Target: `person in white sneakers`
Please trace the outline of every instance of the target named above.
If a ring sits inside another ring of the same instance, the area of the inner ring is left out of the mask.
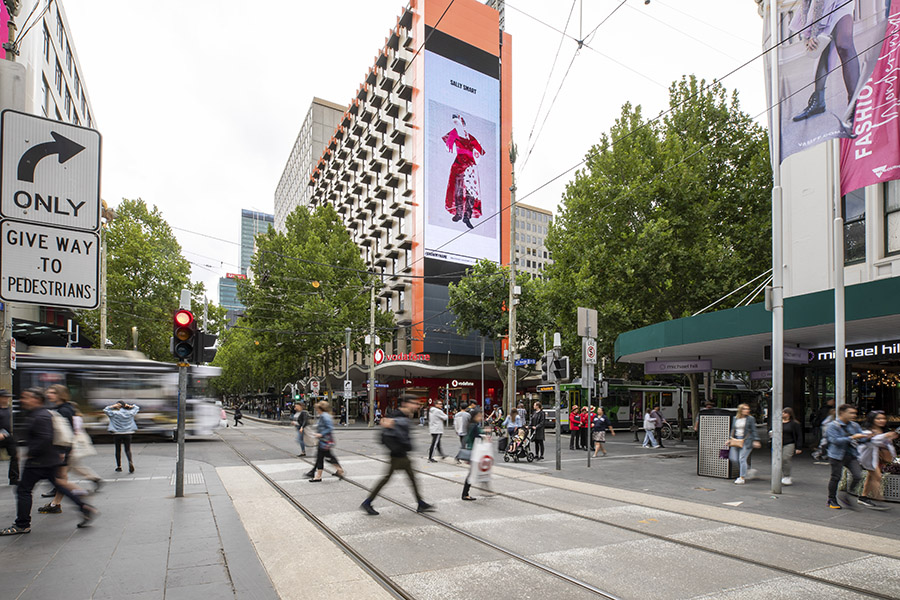
[[[441,447],[440,442],[445,425],[448,419],[447,415],[443,410],[443,404],[441,400],[438,400],[435,405],[430,408],[428,413],[429,429],[432,439],[428,458],[429,462],[436,462],[433,457],[435,448],[437,448],[438,452],[442,458],[447,458]]]
[[[750,408],[748,404],[740,404],[737,408],[737,413],[732,426],[729,442],[730,449],[729,454],[729,461],[739,464],[739,476],[733,483],[740,485],[746,483],[746,479],[752,479],[755,471],[750,469],[748,460],[753,449],[761,447],[757,431],[757,425],[755,419],[750,413]]]
[[[645,431],[645,435],[642,447],[645,448],[649,448],[651,444],[653,448],[658,448],[660,447],[655,438],[654,433],[656,426],[656,422],[651,413],[649,407],[645,412],[643,419],[643,427]]]
[[[795,455],[801,453],[802,443],[802,427],[796,419],[792,408],[786,406],[782,413],[783,442],[782,443],[782,484],[787,486],[792,485],[792,460]]]

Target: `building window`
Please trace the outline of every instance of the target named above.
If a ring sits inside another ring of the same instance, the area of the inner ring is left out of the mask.
[[[50,117],[50,100],[49,85],[46,78],[42,77],[41,96],[41,103],[43,115],[46,117]]]
[[[72,115],[73,106],[72,97],[67,87],[65,94],[64,103],[66,115],[70,119]]]
[[[405,292],[401,289],[398,294],[398,311],[400,312],[404,312],[405,310]]]
[[[66,42],[65,51],[66,49],[66,62],[68,71],[71,76],[73,69],[73,59],[71,50],[70,46],[68,42]]]
[[[76,69],[74,76],[74,86],[75,98],[78,99],[81,97],[81,87],[80,76]]]
[[[62,69],[57,59],[55,69],[55,83],[58,93],[62,96],[62,80],[63,78],[62,73]]]
[[[900,253],[900,181],[895,180],[885,184],[885,198],[884,202],[885,210],[885,251],[887,255],[891,255]]]
[[[50,57],[50,34],[45,24],[43,30],[43,53],[46,61],[49,63]]]
[[[61,48],[64,41],[64,30],[62,21],[59,13],[57,9],[57,37]]]
[[[858,189],[842,197],[842,210],[844,221],[844,257],[845,265],[864,262],[866,257],[865,242],[865,189]]]

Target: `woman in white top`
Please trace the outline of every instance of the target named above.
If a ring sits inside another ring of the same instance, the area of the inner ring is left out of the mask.
[[[760,448],[761,444],[758,438],[756,419],[750,414],[751,410],[749,404],[740,404],[737,408],[737,413],[733,424],[729,441],[729,461],[739,464],[739,476],[733,483],[740,485],[745,483],[747,478],[753,478],[755,470],[749,468],[749,456],[754,448]]]
[[[644,412],[643,423],[643,427],[645,431],[644,440],[642,446],[644,448],[648,448],[652,445],[653,448],[659,448],[660,446],[654,436],[656,425],[655,419],[651,416],[649,408]]]
[[[858,500],[859,504],[867,508],[879,509],[884,508],[871,501],[875,499],[882,500],[882,464],[891,463],[896,457],[896,452],[892,441],[899,436],[896,431],[885,431],[887,424],[887,419],[884,411],[878,410],[868,412],[864,432],[874,434],[869,443],[859,444],[859,463],[868,473],[862,494]]]
[[[436,447],[442,459],[447,457],[443,452],[440,443],[444,427],[448,419],[447,415],[443,410],[443,404],[441,400],[438,400],[435,405],[430,408],[428,413],[429,429],[432,439],[429,451],[429,462],[438,462],[432,458]]]

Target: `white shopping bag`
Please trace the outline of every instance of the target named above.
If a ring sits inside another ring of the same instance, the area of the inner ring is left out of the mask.
[[[490,483],[495,452],[495,443],[492,441],[485,441],[480,438],[476,438],[471,453],[470,466],[471,464],[469,477],[470,483]]]

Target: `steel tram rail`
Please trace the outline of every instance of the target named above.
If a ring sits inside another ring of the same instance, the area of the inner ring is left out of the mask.
[[[514,496],[503,492],[499,492],[472,484],[472,488],[481,490],[490,494],[581,519],[594,522],[718,556],[739,561],[833,587],[870,597],[886,600],[896,600],[895,596],[857,587],[851,584],[835,581],[775,564],[704,546],[700,544],[669,537],[663,534],[654,533],[638,528],[582,514]],[[440,524],[493,547],[493,542],[480,539],[476,536],[424,513],[424,516]],[[245,433],[254,439],[286,454],[293,458],[298,458],[295,454],[268,441]],[[461,481],[415,469],[417,473],[462,486]],[[387,464],[387,460],[363,453],[342,448],[341,452],[363,457]],[[775,534],[805,541],[810,541],[800,536],[780,532]],[[859,551],[853,547],[829,543],[828,546]],[[344,480],[362,489],[368,490],[365,486],[344,477]],[[397,501],[384,497],[384,499],[410,510],[415,511]],[[891,555],[866,552],[871,555],[895,558]],[[511,551],[497,547],[501,552],[515,554]],[[575,490],[565,490],[573,493],[589,495]],[[302,462],[311,463],[307,458]],[[569,578],[564,573],[562,577]],[[528,561],[527,557],[521,557]]]

